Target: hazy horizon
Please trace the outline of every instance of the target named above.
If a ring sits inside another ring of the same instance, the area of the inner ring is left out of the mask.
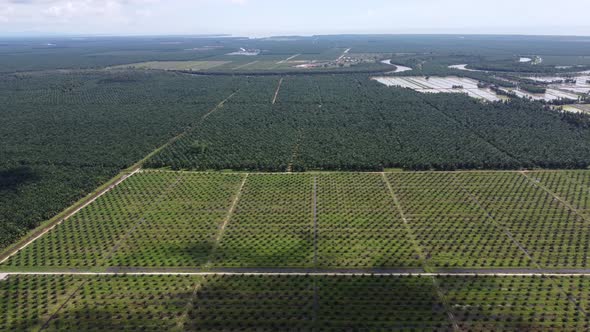
[[[0,36],[88,35],[119,36],[191,35],[230,34],[234,36],[255,37],[287,35],[370,34],[461,34],[590,36],[590,24],[587,19],[587,14],[590,10],[590,2],[578,0],[565,0],[558,4],[564,15],[557,15],[555,3],[547,0],[525,0],[517,2],[504,0],[474,5],[470,0],[417,0],[410,3],[398,1],[372,0],[361,2],[346,0],[338,1],[328,0],[321,2],[306,0],[281,2],[266,0],[103,0],[81,0],[77,1],[59,0],[0,0]]]

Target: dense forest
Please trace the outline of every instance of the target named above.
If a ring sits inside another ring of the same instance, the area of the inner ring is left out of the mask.
[[[51,218],[73,202],[96,188],[120,171],[136,162],[195,121],[233,91],[238,82],[234,79],[195,77],[172,75],[121,72],[115,73],[55,74],[28,74],[0,76],[0,183],[0,248],[9,244],[41,221]]]
[[[385,168],[402,168],[411,170],[434,169],[438,170],[459,169],[516,169],[526,167],[569,168],[584,168],[590,164],[590,131],[585,125],[587,116],[567,117],[538,103],[516,99],[508,102],[485,103],[460,94],[422,94],[406,89],[385,87],[362,75],[292,76],[284,78],[276,103],[272,104],[271,97],[279,81],[278,77],[253,78],[217,112],[183,138],[148,161],[149,167],[171,167],[175,169],[237,169],[278,171],[291,170],[381,170]]]
[[[539,55],[549,59],[543,68],[563,64],[590,65],[579,58],[589,50],[578,38],[471,36],[459,39],[455,36],[322,36],[248,39],[243,38],[205,36],[201,38],[177,37],[105,38],[49,38],[13,39],[0,41],[0,132],[0,228],[0,247],[4,247],[41,221],[52,217],[69,205],[187,128],[192,128],[187,135],[150,159],[145,166],[206,170],[232,169],[277,171],[332,170],[381,170],[387,168],[422,169],[511,169],[523,167],[576,168],[587,167],[590,161],[589,117],[551,111],[541,104],[518,100],[507,103],[482,103],[461,95],[424,95],[406,89],[388,88],[370,80],[366,72],[391,67],[379,63],[344,68],[339,75],[285,75],[285,68],[275,71],[281,76],[259,76],[257,71],[241,65],[256,62],[273,64],[294,56],[301,61],[333,61],[350,49],[350,54],[371,53],[379,59],[393,58],[392,63],[411,66],[413,71],[395,75],[458,75],[500,86],[514,86],[497,75],[447,68],[452,64],[530,66],[517,64],[517,54]],[[233,74],[224,76],[175,74],[149,71],[103,70],[109,66],[156,60],[226,61]],[[227,55],[241,47],[261,50],[257,57]],[[275,73],[271,65],[265,75]],[[214,107],[227,98],[220,108]]]

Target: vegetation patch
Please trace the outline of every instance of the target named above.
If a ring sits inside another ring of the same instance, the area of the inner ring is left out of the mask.
[[[44,329],[50,331],[79,330],[87,331],[122,330],[160,331],[165,330],[187,331],[202,330],[286,330],[295,328],[301,330],[405,330],[452,331],[454,326],[466,330],[587,330],[590,322],[586,315],[589,277],[559,277],[525,276],[479,277],[441,276],[433,277],[407,276],[255,276],[237,275],[185,276],[12,276],[0,283],[0,318],[0,326],[6,330]]]
[[[263,174],[145,171],[136,174],[10,258],[3,266],[11,270],[18,268],[182,268],[305,268],[344,269],[425,268],[430,270],[464,268],[585,269],[590,264],[588,255],[578,249],[590,246],[590,235],[575,230],[586,228],[590,220],[589,205],[590,171],[414,173],[410,172],[376,173],[351,173]]]

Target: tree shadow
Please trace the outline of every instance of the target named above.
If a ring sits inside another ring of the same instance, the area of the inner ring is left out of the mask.
[[[123,246],[120,251],[110,259],[109,264],[111,269],[124,268],[132,268],[139,269],[143,268],[162,269],[189,268],[194,268],[201,267],[206,263],[213,248],[213,241],[184,242],[180,241],[157,242],[148,243],[145,239],[138,243],[127,243],[132,249]]]
[[[355,276],[320,276],[317,283],[318,295],[317,330],[342,331],[389,331],[393,330],[402,331],[452,331],[451,323],[448,319],[443,305],[436,296],[430,279],[426,277],[412,276],[395,276],[359,275]]]
[[[345,275],[218,275],[203,276],[122,276],[94,277],[85,290],[78,292],[51,321],[47,330],[143,331],[149,330],[282,331],[293,330],[304,331],[452,331],[453,327],[447,315],[445,306],[437,296],[430,277],[411,276]],[[523,331],[568,330],[569,325],[529,319],[529,311],[518,308],[507,310],[501,308],[508,299],[488,299],[468,293],[486,291],[486,286],[474,290],[464,277],[447,277],[442,280],[442,286],[452,278],[457,278],[454,288],[466,293],[464,298],[446,299],[461,331]],[[31,320],[9,325],[14,330],[24,330],[40,321]],[[547,319],[554,315],[546,309]]]
[[[28,183],[35,182],[39,180],[40,176],[28,166],[21,166],[17,167],[14,167],[2,170],[0,170],[0,192],[16,190],[18,187]]]
[[[222,240],[222,244],[214,251],[212,261],[214,267],[225,268],[314,268],[313,253],[313,244],[308,234],[298,237],[281,236],[275,232],[274,236],[269,237],[262,241],[246,241],[242,242],[233,240],[226,246]],[[277,244],[272,242],[277,240]]]
[[[312,331],[313,317],[314,277],[307,275],[292,276],[278,275],[211,275],[204,278],[191,303],[184,326],[185,331],[205,330],[211,331]]]
[[[445,276],[438,277],[440,288],[445,297],[449,307],[460,329],[464,331],[515,331],[576,330],[573,325],[579,326],[584,322],[575,322],[572,317],[568,317],[567,310],[555,311],[551,309],[552,302],[539,301],[539,299],[546,295],[544,289],[548,285],[536,284],[511,284],[509,278],[496,276],[486,277],[469,277]],[[561,307],[568,300],[562,299],[551,299]]]

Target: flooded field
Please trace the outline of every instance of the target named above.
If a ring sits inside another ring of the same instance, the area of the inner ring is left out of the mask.
[[[570,91],[571,92],[584,94],[586,93],[590,93],[590,75],[586,75],[570,77],[551,76],[541,77],[526,77],[536,81],[548,83],[553,83],[549,85],[551,88]],[[576,82],[566,82],[567,79],[572,79]]]
[[[503,89],[515,93],[518,97],[529,98],[535,100],[542,100],[549,101],[561,99],[567,99],[578,100],[578,95],[570,92],[554,89],[548,88],[544,94],[534,94],[523,90],[517,89]]]
[[[497,101],[502,99],[491,90],[486,88],[478,88],[478,81],[472,79],[450,76],[448,77],[432,77],[428,78],[424,77],[374,77],[373,79],[388,86],[396,86],[406,88],[410,88],[416,91],[424,93],[465,93],[472,97],[492,101]]]
[[[381,77],[374,77],[373,79],[387,86],[394,86],[406,88],[410,88],[416,91],[424,93],[465,93],[474,98],[492,101],[496,101],[504,99],[489,88],[482,88],[478,87],[478,81],[474,79],[450,76],[448,77],[388,77],[385,76]],[[561,99],[567,99],[578,100],[578,95],[574,93],[560,89],[552,88],[548,88],[545,94],[535,94],[519,89],[505,88],[504,91],[514,93],[519,97],[536,100],[542,100],[549,101]]]

